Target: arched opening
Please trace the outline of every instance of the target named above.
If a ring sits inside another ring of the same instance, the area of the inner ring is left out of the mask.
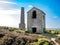
[[[32,18],[36,18],[36,12],[35,9],[32,13]]]
[[[32,32],[35,33],[36,33],[37,28],[36,27],[32,27]]]

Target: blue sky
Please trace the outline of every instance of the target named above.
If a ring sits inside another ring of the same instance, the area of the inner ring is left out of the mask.
[[[19,24],[20,20],[19,22],[20,18],[20,8],[23,7],[25,8],[25,24],[27,20],[27,18],[26,20],[27,16],[27,11],[31,9],[32,7],[36,7],[40,9],[41,10],[46,13],[46,28],[60,28],[60,0],[0,0],[0,26],[8,26],[15,27],[19,27]]]

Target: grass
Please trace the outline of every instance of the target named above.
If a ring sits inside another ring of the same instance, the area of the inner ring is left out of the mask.
[[[60,34],[60,30],[45,30],[46,33],[55,34]]]
[[[42,38],[38,39],[38,42],[36,42],[30,43],[33,45],[54,45],[52,44],[51,43],[48,39],[44,38]]]
[[[26,37],[27,36],[29,40],[29,38],[33,40],[34,38],[37,38],[39,40],[36,42],[35,41],[30,44],[33,44],[33,45],[41,45],[42,43],[43,45],[50,45],[50,44],[52,45],[48,38],[49,38],[49,36],[54,36],[54,35],[57,35],[58,37],[60,37],[60,34],[59,33],[60,33],[60,31],[59,30],[46,30],[48,33],[46,33],[47,36],[41,34],[34,34],[34,33],[32,33],[32,31],[24,31],[24,30],[21,30],[17,28],[11,28],[11,27],[4,27],[0,29],[0,32],[4,32],[3,34],[5,34],[5,32],[9,32],[7,33],[8,35],[5,35],[4,37],[0,38],[0,42],[3,42],[4,43],[3,41],[10,40],[10,37],[16,37],[17,36],[19,37],[18,35],[20,35],[24,37],[25,36]],[[60,40],[59,39],[56,39],[57,42],[60,44]],[[24,35],[21,35],[21,33],[24,33]],[[30,38],[30,37],[33,37],[33,38]],[[2,31],[1,29],[3,29]],[[11,34],[10,34],[11,31]],[[6,30],[4,31],[4,30]],[[9,36],[9,35],[11,35]],[[8,31],[9,30],[9,31]],[[44,36],[45,36],[45,37]],[[26,38],[25,38],[26,39]],[[19,39],[18,39],[19,40]],[[8,42],[8,41],[7,42]]]

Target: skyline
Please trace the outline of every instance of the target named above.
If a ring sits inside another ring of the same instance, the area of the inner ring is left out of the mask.
[[[6,26],[15,27],[19,27],[20,19],[20,8],[23,7],[25,8],[25,23],[27,23],[27,11],[31,9],[33,7],[39,8],[41,10],[46,13],[46,28],[60,28],[60,22],[59,24],[60,20],[60,8],[59,4],[60,6],[60,1],[58,0],[17,0],[19,1],[15,0],[0,0],[0,26]]]

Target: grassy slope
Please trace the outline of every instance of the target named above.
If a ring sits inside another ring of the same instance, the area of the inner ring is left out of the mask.
[[[29,44],[31,45],[31,44],[34,44],[35,45],[36,44],[36,45],[39,45],[40,42],[40,39],[45,38],[43,39],[44,41],[45,39],[51,40],[49,39],[49,37],[43,36],[39,34],[30,34],[30,33],[25,33],[25,31],[19,30],[18,28],[12,28],[12,27],[0,27],[0,34],[2,34],[3,36],[0,35],[0,45],[4,45],[4,44],[7,44],[8,45],[9,44],[17,45],[18,44],[18,45],[23,45],[23,44],[29,45]],[[9,42],[10,41],[10,43]],[[11,41],[13,41],[11,42]],[[14,42],[12,43],[12,42]]]

